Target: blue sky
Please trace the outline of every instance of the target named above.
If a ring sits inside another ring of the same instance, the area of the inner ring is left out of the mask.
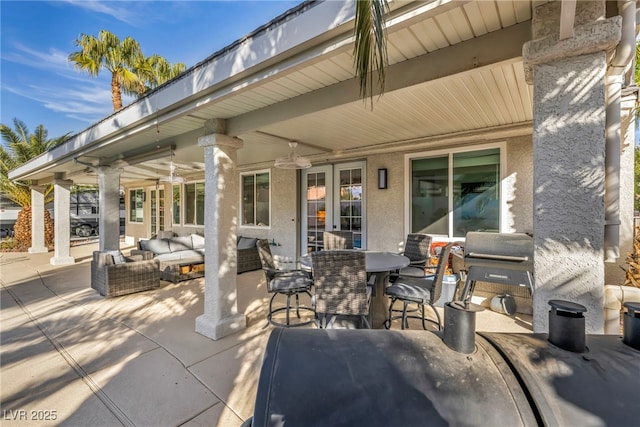
[[[110,31],[122,39],[129,35],[139,42],[145,55],[159,54],[171,62],[182,62],[190,67],[293,7],[302,1],[247,1],[74,1],[10,1],[0,0],[0,29],[1,33],[0,56],[0,122],[13,128],[13,117],[23,120],[32,133],[40,123],[48,130],[50,139],[68,133],[78,133],[112,112],[110,88],[110,74],[104,70],[97,79],[75,69],[67,60],[68,55],[76,49],[74,42],[81,33],[97,36],[102,28]]]

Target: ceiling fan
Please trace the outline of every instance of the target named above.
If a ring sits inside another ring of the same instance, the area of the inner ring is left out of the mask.
[[[274,165],[276,168],[285,169],[306,169],[312,166],[310,160],[297,154],[294,149],[298,146],[297,142],[289,142],[289,146],[291,150],[288,155],[289,156],[277,158]]]

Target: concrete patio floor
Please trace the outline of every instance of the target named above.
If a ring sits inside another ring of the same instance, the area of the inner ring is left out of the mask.
[[[3,426],[42,425],[112,426],[119,425],[152,426],[238,426],[253,413],[256,389],[265,345],[272,327],[265,324],[269,297],[261,270],[238,275],[238,309],[246,314],[248,327],[242,332],[214,341],[195,332],[195,318],[203,313],[203,278],[174,284],[162,281],[160,289],[114,298],[103,298],[90,287],[90,258],[96,242],[70,248],[77,264],[53,267],[49,262],[52,254],[0,253],[0,407]],[[511,317],[486,310],[477,315],[477,331],[508,332],[531,332],[531,317],[523,314]]]

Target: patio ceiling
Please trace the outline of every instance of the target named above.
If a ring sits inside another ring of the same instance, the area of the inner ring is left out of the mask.
[[[157,111],[116,133],[102,135],[92,127],[81,134],[84,141],[91,141],[91,149],[70,144],[63,155],[42,161],[42,167],[21,177],[47,182],[56,171],[78,183],[97,183],[97,177],[85,164],[107,164],[120,156],[124,158],[160,146],[174,145],[178,173],[186,177],[204,170],[203,151],[197,144],[197,138],[204,134],[204,121],[214,118],[227,119],[228,133],[242,138],[245,147],[238,151],[238,167],[267,167],[278,157],[288,153],[287,141],[294,140],[300,142],[297,151],[317,163],[348,155],[357,156],[377,150],[392,149],[401,142],[425,139],[437,142],[437,137],[504,127],[529,127],[532,120],[532,89],[525,81],[521,56],[522,44],[529,39],[532,8],[541,2],[525,1],[426,2],[392,2],[388,35],[389,64],[386,89],[382,97],[374,97],[374,107],[359,98],[357,82],[354,78],[351,39],[353,22],[348,19],[328,31],[322,36],[292,48],[290,54],[267,60],[256,72],[244,73],[159,110],[153,108],[154,96],[145,97],[136,103],[139,110]],[[125,167],[122,183],[152,181],[167,173],[169,158],[166,154],[157,159]],[[179,81],[157,90],[156,98],[175,93],[181,87]],[[116,113],[104,121],[117,122],[120,116]],[[70,161],[78,156],[79,165]]]

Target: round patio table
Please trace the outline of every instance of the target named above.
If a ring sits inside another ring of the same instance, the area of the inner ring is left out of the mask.
[[[373,289],[370,309],[371,325],[373,329],[380,329],[384,328],[387,312],[387,299],[385,296],[384,291],[390,272],[409,266],[410,261],[408,257],[395,253],[390,252],[370,251],[364,251],[365,255],[366,273],[374,273],[375,277],[375,283]],[[301,256],[300,260],[300,264],[303,269],[311,270],[312,266],[311,252]]]

